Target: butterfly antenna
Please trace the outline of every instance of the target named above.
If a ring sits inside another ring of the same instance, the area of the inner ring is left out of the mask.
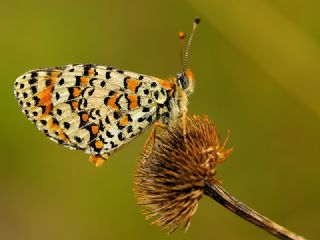
[[[180,46],[180,58],[181,72],[184,73],[185,71],[183,62],[184,62],[183,56],[184,50],[184,45],[185,33],[183,32],[179,32]]]
[[[196,17],[198,18],[195,18],[193,22],[193,26],[192,31],[187,43],[184,57],[182,67],[182,72],[185,73],[185,68],[186,66],[189,53],[190,46],[192,41],[193,36],[198,24],[200,23],[200,18]],[[182,52],[181,54],[181,60],[182,58]],[[180,34],[179,35],[180,37]],[[181,37],[180,38],[181,40]]]

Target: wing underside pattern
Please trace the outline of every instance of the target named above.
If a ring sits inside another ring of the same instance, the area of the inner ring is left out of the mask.
[[[82,64],[75,64],[61,67],[29,71],[18,78],[15,83],[15,95],[24,114],[42,131],[53,140],[72,149],[80,149],[91,155],[109,154],[128,142],[140,133],[155,121],[157,117],[157,104],[150,90],[152,84],[157,83],[157,87],[161,88],[157,78],[121,70],[102,65]]]

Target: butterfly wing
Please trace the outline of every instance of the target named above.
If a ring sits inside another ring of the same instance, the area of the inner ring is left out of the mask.
[[[160,79],[148,76],[101,65],[84,64],[75,64],[61,67],[33,70],[22,75],[15,81],[15,95],[24,114],[42,131],[53,140],[72,149],[80,149],[94,156],[108,155],[130,141],[156,120],[158,103],[154,99],[150,90],[156,82],[156,87],[161,89]]]

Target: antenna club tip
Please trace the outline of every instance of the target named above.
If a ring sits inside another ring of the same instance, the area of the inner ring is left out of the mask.
[[[179,37],[180,39],[184,39],[185,37],[185,33],[183,32],[179,32]]]
[[[197,16],[194,20],[194,21],[195,24],[199,24],[200,22],[200,18],[198,17]]]

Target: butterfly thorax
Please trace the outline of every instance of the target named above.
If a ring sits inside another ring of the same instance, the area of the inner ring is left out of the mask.
[[[156,114],[156,119],[166,125],[169,125],[182,116],[183,112],[187,112],[188,96],[193,92],[194,88],[195,80],[192,72],[189,68],[183,73],[179,73],[176,77],[170,78],[167,80],[158,79],[150,84],[150,88],[151,96],[153,100],[157,105]]]
[[[166,93],[166,98],[162,96],[164,101],[158,103],[157,112],[157,118],[158,120],[166,125],[169,125],[174,122],[174,120],[178,119],[182,116],[182,112],[181,110],[186,108],[186,102],[181,100],[185,94],[184,92],[177,88],[171,91],[172,92],[168,91]]]

